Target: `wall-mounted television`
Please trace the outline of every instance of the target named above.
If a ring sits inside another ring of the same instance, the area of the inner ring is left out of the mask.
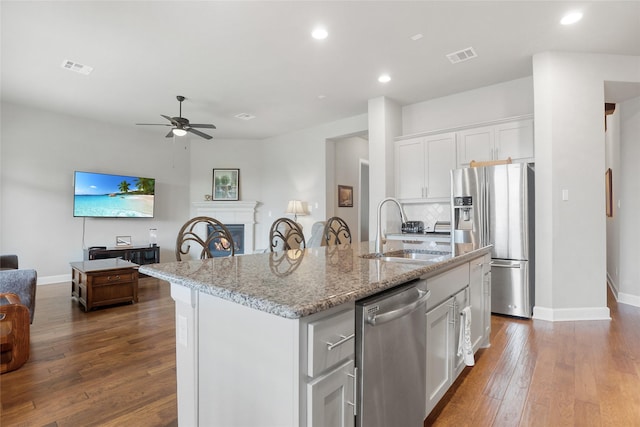
[[[133,218],[152,218],[154,214],[155,188],[155,179],[141,177],[76,171],[74,175],[74,202],[73,213],[74,217]]]

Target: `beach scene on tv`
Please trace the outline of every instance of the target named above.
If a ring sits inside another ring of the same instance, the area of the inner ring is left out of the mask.
[[[153,217],[154,207],[155,179],[139,177],[81,172],[76,172],[74,190],[74,216],[79,217]]]

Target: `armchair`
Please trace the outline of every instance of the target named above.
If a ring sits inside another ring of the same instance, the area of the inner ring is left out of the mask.
[[[36,270],[30,269],[10,269],[8,270],[0,270],[0,293],[11,293],[15,294],[19,297],[21,304],[27,307],[29,311],[29,319],[31,324],[33,322],[36,298],[36,292],[37,274]]]

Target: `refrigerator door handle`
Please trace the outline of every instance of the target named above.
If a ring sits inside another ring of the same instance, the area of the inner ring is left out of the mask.
[[[504,268],[521,268],[521,262],[519,261],[500,261],[492,260],[491,264],[490,262],[491,267]]]

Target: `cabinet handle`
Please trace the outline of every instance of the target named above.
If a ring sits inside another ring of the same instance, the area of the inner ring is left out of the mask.
[[[120,280],[120,276],[118,275],[114,277],[110,276],[107,276],[107,280],[110,281],[113,279],[114,280]]]
[[[341,334],[340,336],[340,340],[334,343],[328,342],[326,342],[327,346],[327,350],[330,351],[334,349],[336,347],[341,345],[346,342],[355,337],[355,334],[350,334],[352,335],[346,336]]]
[[[354,366],[354,373],[352,374],[346,374],[350,377],[353,378],[353,392],[352,403],[351,401],[347,401],[346,403],[351,406],[353,407],[353,415],[357,417],[357,403],[356,405],[357,399],[357,380],[358,368]]]

